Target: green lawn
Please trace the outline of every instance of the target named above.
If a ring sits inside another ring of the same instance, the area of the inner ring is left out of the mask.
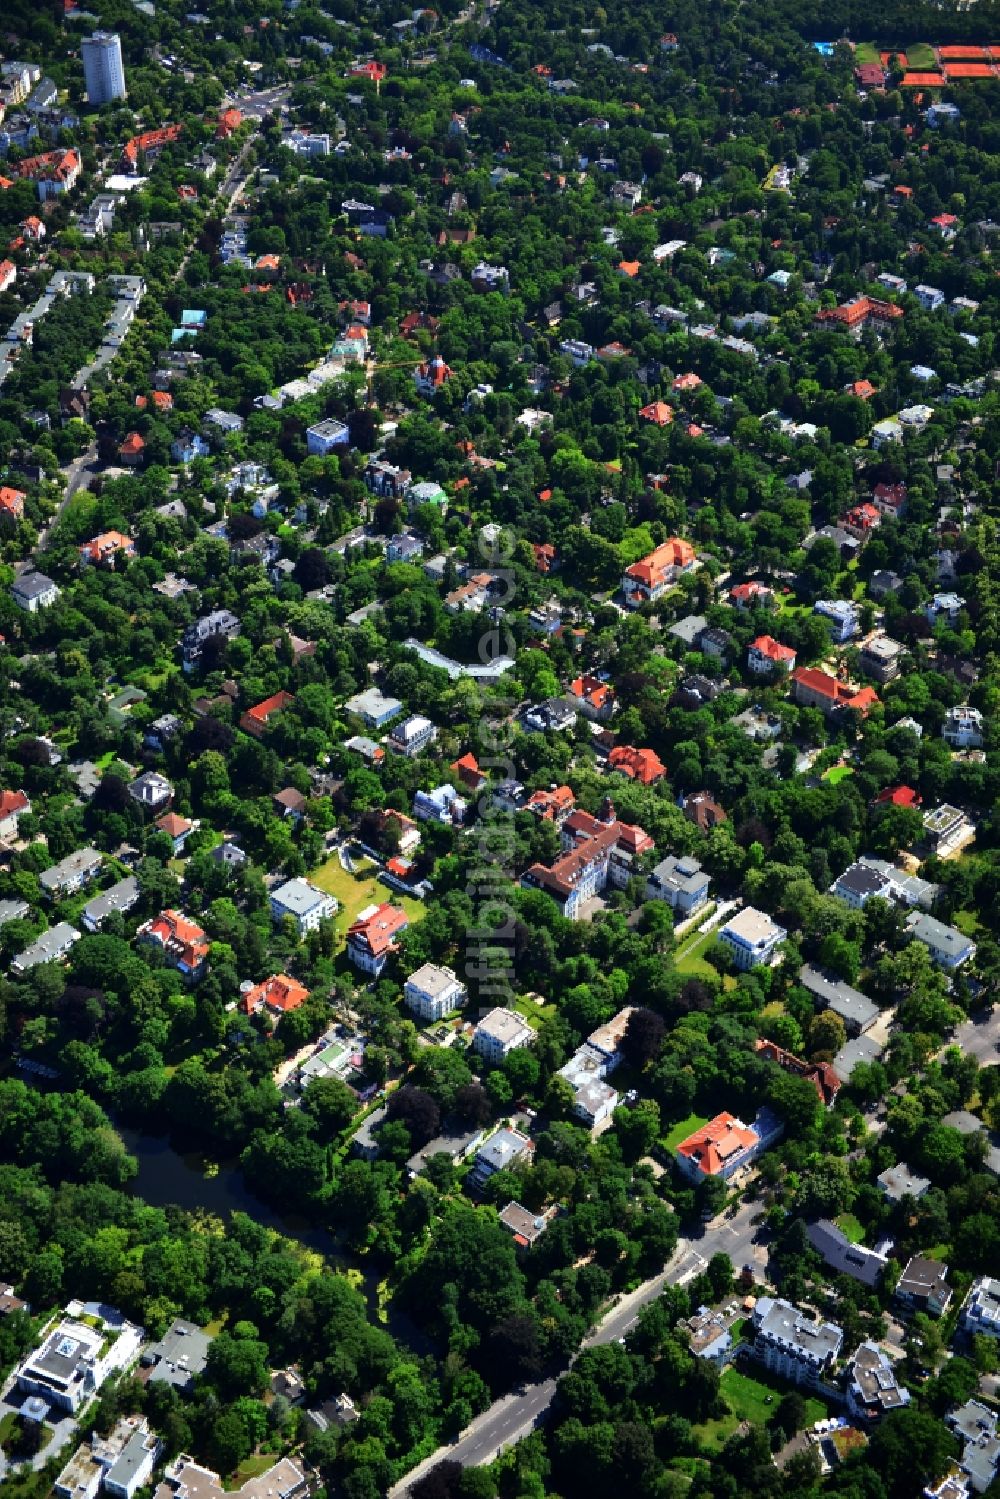
[[[918,71],[931,69],[935,69],[937,65],[936,58],[932,46],[926,43],[908,43],[905,48],[907,64],[909,69]]]
[[[965,935],[974,938],[981,929],[981,924],[974,912],[964,909],[952,914],[952,924]]]
[[[842,1213],[834,1220],[851,1243],[859,1244],[863,1242],[864,1230],[858,1219],[852,1213]]]
[[[880,61],[877,46],[872,42],[862,42],[856,44],[854,51],[854,58],[857,65],[876,63]]]
[[[241,1462],[235,1473],[225,1480],[224,1484],[225,1490],[234,1490],[239,1489],[249,1480],[256,1477],[265,1472],[276,1462],[278,1456],[274,1453],[269,1454],[259,1453],[252,1455]]]
[[[675,954],[675,965],[678,971],[694,976],[706,977],[718,980],[718,973],[706,959],[705,954],[714,941],[717,934],[714,929],[706,933],[697,933],[682,942]]]
[[[728,1414],[703,1423],[693,1428],[699,1444],[705,1451],[716,1452],[720,1450],[742,1421],[761,1426],[767,1423],[773,1416],[785,1390],[779,1383],[770,1384],[729,1367],[725,1370],[720,1381],[720,1392],[729,1410]],[[805,1427],[829,1415],[825,1403],[815,1397],[806,1397]]]
[[[835,786],[845,779],[855,774],[853,767],[844,765],[839,765],[830,768],[821,778],[831,785]]]
[[[694,1131],[700,1128],[708,1122],[708,1117],[693,1113],[675,1124],[663,1138],[661,1142],[667,1150],[673,1150]]]
[[[415,923],[423,918],[424,910],[422,902],[395,892],[375,878],[375,865],[369,861],[358,861],[359,873],[354,875],[343,868],[335,854],[307,876],[311,882],[336,898],[340,908],[335,918],[335,926],[341,942],[345,939],[348,928],[365,907],[389,900],[405,909],[411,922]]]

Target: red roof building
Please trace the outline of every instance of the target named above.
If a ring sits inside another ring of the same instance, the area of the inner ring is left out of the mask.
[[[609,769],[647,786],[654,784],[666,775],[666,767],[655,752],[647,748],[637,749],[630,746],[618,745],[611,750],[608,757]]]
[[[875,506],[883,516],[902,516],[905,510],[907,501],[907,486],[902,483],[886,483],[880,482],[874,488],[873,497]]]
[[[24,790],[3,790],[0,794],[0,837],[8,838],[17,837],[19,816],[31,813],[31,802]]]
[[[867,379],[863,379],[850,383],[846,388],[847,393],[852,395],[859,399],[868,400],[872,398],[877,392],[877,388],[872,385]]]
[[[729,593],[730,600],[737,609],[743,611],[755,608],[769,607],[773,604],[774,594],[772,589],[758,580],[751,580],[734,586]]]
[[[639,414],[640,418],[660,427],[664,427],[672,423],[674,416],[672,408],[665,402],[657,400],[640,409]]]
[[[821,309],[816,315],[817,321],[836,323],[850,331],[859,332],[869,324],[877,328],[884,328],[904,317],[904,311],[894,303],[862,295],[850,302],[834,309]]]
[[[813,1063],[800,1059],[771,1041],[763,1038],[755,1041],[755,1050],[758,1055],[772,1062],[793,1075],[804,1078],[814,1085],[821,1102],[829,1108],[835,1101],[842,1084],[831,1064],[823,1062]]]
[[[24,515],[25,494],[17,489],[3,485],[0,489],[0,513],[19,521]]]
[[[291,693],[283,690],[245,711],[240,720],[240,727],[246,732],[258,738],[262,737],[274,716],[296,701]]]
[[[373,60],[352,67],[349,71],[349,77],[363,78],[378,85],[387,77],[387,69],[386,64]]]
[[[614,711],[615,701],[613,688],[608,684],[595,677],[586,674],[577,678],[570,684],[569,693],[575,706],[589,719],[603,722],[608,720]]]
[[[610,882],[615,888],[625,888],[635,872],[635,860],[654,847],[653,841],[642,828],[619,823],[611,798],[605,798],[596,818],[580,810],[571,813],[562,824],[563,853],[552,865],[534,864],[522,875],[521,884],[527,888],[543,890],[560,905],[565,919],[580,919],[587,902],[601,893]]]
[[[217,139],[227,139],[239,129],[243,119],[241,111],[233,106],[220,112],[216,130]]]
[[[389,957],[399,949],[396,938],[408,928],[409,919],[405,910],[388,902],[365,908],[347,932],[347,949],[349,960],[362,970],[377,976],[381,973]]]
[[[875,799],[875,806],[896,806],[917,809],[922,805],[922,796],[912,788],[903,784],[883,789]]]
[[[885,83],[885,75],[881,65],[874,63],[859,64],[855,69],[855,77],[860,86],[866,88],[882,88]]]
[[[473,790],[479,790],[486,782],[486,778],[480,769],[476,757],[469,751],[450,764],[449,768],[463,784]]]
[[[570,787],[565,785],[536,791],[530,797],[525,805],[525,810],[531,812],[541,820],[548,820],[560,823],[568,817],[575,807],[575,797]]]
[[[872,502],[863,502],[853,507],[840,518],[839,525],[851,535],[861,540],[867,539],[873,531],[879,527],[881,522],[881,513]]]
[[[712,1176],[728,1179],[740,1166],[747,1163],[760,1143],[757,1133],[729,1112],[722,1112],[679,1144],[676,1149],[679,1167],[692,1179],[697,1180]]]
[[[240,999],[240,1008],[249,1016],[266,1008],[272,1015],[279,1017],[301,1006],[310,995],[310,991],[293,978],[282,974],[273,975],[243,992]]]
[[[81,565],[98,565],[111,563],[118,554],[135,557],[135,545],[132,539],[119,531],[109,531],[101,534],[79,547]]]
[[[166,146],[177,141],[183,131],[183,124],[177,123],[143,132],[133,137],[125,143],[122,152],[122,165],[124,170],[132,174],[138,172],[140,153],[148,159],[156,159]]]
[[[676,579],[679,575],[692,569],[697,558],[694,549],[687,541],[674,537],[664,542],[644,558],[630,566],[625,572],[622,585],[626,603],[631,607],[638,607],[647,602],[656,601]]]
[[[128,465],[133,466],[141,462],[145,447],[144,438],[137,432],[131,432],[118,447],[120,461]]]
[[[687,372],[674,377],[671,388],[675,391],[680,392],[694,391],[702,387],[703,383],[702,379],[694,372]]]
[[[557,552],[555,547],[547,543],[531,543],[537,570],[543,574],[548,574],[555,566],[557,558]]]
[[[210,946],[207,936],[201,928],[174,910],[167,909],[139,928],[136,937],[137,941],[148,942],[161,948],[173,966],[191,982],[200,978],[206,969]]]
[[[641,269],[641,262],[637,261],[628,261],[622,260],[619,264],[617,268],[620,274],[629,279],[633,279],[638,276]]]
[[[756,675],[770,675],[777,671],[793,671],[796,660],[796,651],[766,634],[756,638],[750,645],[748,651],[748,669]]]
[[[871,709],[880,703],[874,690],[866,686],[859,690],[816,668],[799,668],[791,674],[794,700],[801,706],[818,707],[827,717],[849,708],[865,717]]]

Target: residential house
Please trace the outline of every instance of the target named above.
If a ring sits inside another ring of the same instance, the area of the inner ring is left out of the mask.
[[[951,628],[956,625],[960,614],[965,607],[966,603],[965,599],[952,592],[943,592],[935,594],[931,600],[924,606],[924,612],[930,624],[934,627],[942,618]]]
[[[749,1165],[781,1137],[784,1127],[780,1120],[766,1109],[762,1109],[751,1127],[727,1111],[721,1112],[678,1144],[675,1153],[676,1163],[682,1174],[696,1185],[711,1176],[728,1182],[736,1173]]]
[[[264,736],[272,721],[276,716],[294,703],[294,696],[286,690],[282,690],[242,713],[239,726],[247,733],[259,739]]]
[[[418,365],[414,374],[414,382],[418,394],[428,397],[432,396],[451,378],[452,372],[440,355],[435,355],[429,360]]]
[[[635,871],[634,862],[637,857],[653,848],[653,842],[642,829],[619,822],[611,800],[606,798],[596,818],[584,812],[573,812],[566,818],[562,828],[562,853],[550,868],[541,864],[533,864],[521,878],[522,887],[544,889],[562,908],[564,916],[571,920],[578,919],[586,902],[602,892],[609,881],[622,889]]]
[[[370,729],[383,729],[403,710],[403,705],[399,700],[385,695],[377,688],[371,687],[351,697],[345,704],[345,711],[361,718]]]
[[[794,700],[801,706],[818,708],[828,718],[847,710],[855,711],[864,717],[880,702],[873,689],[867,686],[859,689],[840,681],[827,673],[815,668],[796,668],[791,674]]]
[[[877,1286],[887,1266],[887,1255],[866,1248],[862,1245],[853,1243],[836,1223],[824,1219],[807,1225],[807,1233],[811,1247],[821,1255],[828,1267],[836,1274],[844,1274],[873,1290]]]
[[[829,1063],[804,1061],[769,1039],[759,1038],[755,1043],[755,1051],[758,1056],[773,1063],[795,1076],[803,1078],[811,1083],[824,1106],[829,1107],[835,1102],[841,1086],[840,1080]]]
[[[96,848],[88,846],[72,853],[42,872],[38,877],[43,893],[52,899],[61,898],[82,889],[99,875],[103,856]]]
[[[418,714],[414,714],[399,722],[391,729],[386,742],[388,747],[398,753],[410,758],[420,755],[436,740],[438,732],[437,727],[430,719]]]
[[[154,1499],[228,1499],[288,1499],[308,1499],[312,1486],[297,1463],[288,1457],[279,1458],[266,1470],[246,1479],[240,1487],[233,1489],[225,1487],[219,1474],[197,1463],[183,1452],[173,1459],[164,1470],[164,1478],[154,1493]]]
[[[902,483],[879,482],[873,489],[873,502],[881,516],[900,519],[906,511],[908,493],[907,486]]]
[[[700,1306],[697,1311],[680,1324],[688,1332],[688,1344],[690,1351],[695,1357],[711,1363],[721,1370],[730,1362],[733,1354],[733,1339],[729,1320],[724,1311]]]
[[[638,749],[625,745],[616,745],[609,751],[607,764],[610,770],[646,786],[654,784],[666,776],[666,768],[656,753],[648,748]]]
[[[997,1412],[979,1400],[970,1399],[964,1405],[949,1413],[945,1418],[947,1425],[963,1445],[959,1466],[970,1488],[977,1494],[986,1493],[992,1488],[1000,1470],[1000,1437]]]
[[[948,971],[955,971],[975,957],[976,943],[955,927],[942,922],[923,911],[911,911],[906,920],[905,929],[908,934],[925,945],[935,963]]]
[[[481,770],[475,756],[471,752],[467,752],[449,765],[449,769],[462,784],[465,789],[475,792],[480,790],[486,785],[487,777]]]
[[[497,1171],[508,1170],[533,1150],[533,1144],[529,1137],[515,1128],[500,1128],[478,1149],[469,1179],[471,1185],[481,1188]]]
[[[11,960],[11,971],[17,974],[22,974],[37,966],[50,962],[59,961],[67,955],[74,943],[80,939],[81,933],[66,922],[60,922],[44,932],[25,949]]]
[[[18,837],[18,821],[21,816],[32,813],[31,802],[25,790],[5,790],[0,793],[0,840],[11,841]]]
[[[613,714],[615,706],[615,696],[613,687],[606,682],[592,676],[585,674],[573,680],[568,690],[568,697],[572,706],[592,722],[607,723]]]
[[[834,1323],[814,1321],[792,1304],[779,1298],[760,1297],[753,1310],[751,1324],[753,1335],[751,1355],[769,1371],[800,1386],[815,1387],[836,1361],[843,1343],[843,1330]]]
[[[795,650],[782,644],[769,635],[763,635],[756,638],[749,646],[747,663],[749,672],[757,676],[771,676],[781,672],[789,672],[795,669],[796,657]]]
[[[311,993],[301,983],[285,974],[275,974],[256,984],[248,983],[241,986],[239,1006],[246,1015],[253,1015],[264,1010],[277,1019],[301,1006]]]
[[[645,895],[648,900],[662,900],[683,918],[691,915],[707,902],[710,882],[710,878],[695,858],[688,856],[679,857],[670,854],[647,875]]]
[[[656,602],[682,573],[690,572],[694,567],[697,556],[688,542],[675,537],[661,544],[652,552],[626,570],[622,582],[626,605],[631,608],[637,608],[648,602]]]
[[[541,820],[549,820],[561,825],[575,808],[575,797],[570,787],[553,785],[546,789],[540,789],[532,793],[522,809],[531,813]]]
[[[951,748],[958,749],[981,748],[984,743],[984,721],[982,712],[967,705],[948,708],[941,730],[942,737]]]
[[[195,983],[207,972],[210,944],[204,930],[175,910],[167,909],[140,927],[136,934],[136,941],[159,947],[169,963],[189,982]]]
[[[465,1004],[467,999],[467,991],[452,969],[426,962],[406,979],[403,993],[404,1003],[421,1019],[434,1022],[439,1021]]]
[[[924,839],[932,851],[940,858],[945,858],[975,839],[976,825],[962,810],[944,802],[938,807],[924,813],[923,818]]]
[[[46,1405],[70,1416],[75,1415],[96,1396],[110,1375],[129,1366],[138,1355],[142,1332],[110,1307],[97,1308],[92,1302],[86,1309],[73,1301],[62,1318],[48,1325],[39,1344],[27,1354],[14,1371],[13,1384],[23,1394],[40,1398]]]
[[[773,589],[757,580],[751,580],[734,586],[729,591],[729,599],[733,606],[741,612],[757,609],[773,607],[775,598]]]
[[[847,1387],[847,1404],[850,1415],[870,1425],[889,1412],[903,1408],[910,1403],[910,1391],[898,1380],[893,1363],[885,1349],[876,1343],[868,1341],[861,1343],[852,1358]]]
[[[330,895],[301,878],[292,878],[270,893],[269,904],[271,919],[278,924],[286,918],[292,918],[300,937],[310,931],[317,930],[321,922],[332,918],[337,911],[337,901]]]
[[[945,301],[945,295],[940,289],[924,284],[918,284],[914,289],[913,293],[922,309],[926,311],[936,311]]]
[[[565,733],[572,729],[577,721],[577,713],[575,708],[561,698],[551,698],[539,704],[529,706],[522,715],[522,722],[525,729],[532,732],[545,733]]]
[[[848,1036],[858,1036],[869,1030],[881,1014],[878,1007],[857,990],[835,977],[807,964],[800,970],[797,982],[811,994],[818,1007],[831,1010],[843,1020]]]
[[[60,590],[51,579],[41,572],[29,570],[19,575],[15,580],[12,587],[13,600],[18,607],[29,613],[35,613],[54,604],[60,596]]]
[[[407,563],[414,562],[424,554],[424,543],[420,538],[410,533],[401,533],[390,538],[386,546],[385,556],[388,563]]]
[[[787,938],[787,931],[773,921],[771,917],[751,906],[744,906],[720,929],[719,938],[730,951],[734,965],[741,970],[748,970],[754,966],[772,964],[777,947]]]
[[[892,875],[891,868],[876,867],[858,860],[842,872],[829,888],[829,893],[841,899],[853,909],[862,909],[868,900],[874,897],[894,903],[902,900],[902,894]]]
[[[491,1010],[476,1026],[473,1037],[473,1048],[490,1065],[499,1065],[513,1050],[530,1045],[534,1040],[535,1032],[527,1022],[514,1012],[501,1006]]]
[[[215,640],[229,641],[239,635],[241,627],[239,619],[228,609],[220,609],[198,619],[185,630],[182,642],[182,665],[186,671],[191,670],[200,660],[207,644]]]
[[[185,428],[178,435],[171,444],[170,453],[173,460],[177,463],[186,465],[194,462],[196,458],[209,456],[210,450],[209,445],[203,437],[189,428]]]
[[[167,778],[157,771],[150,770],[143,773],[128,784],[128,793],[132,800],[145,811],[156,815],[168,807],[173,797],[173,787]]]
[[[919,1201],[931,1187],[930,1179],[917,1174],[904,1162],[898,1162],[877,1175],[876,1181],[884,1196],[891,1202],[898,1204],[909,1198]]]
[[[682,809],[686,818],[693,823],[704,833],[708,833],[711,829],[727,820],[727,813],[708,791],[687,794],[683,800]]]
[[[515,1201],[511,1201],[499,1212],[499,1222],[512,1236],[516,1249],[520,1252],[529,1250],[543,1234],[552,1220],[559,1212],[558,1206],[550,1208],[544,1213],[534,1214]]]
[[[983,1275],[975,1280],[970,1287],[961,1315],[961,1326],[970,1337],[980,1335],[1000,1339],[1000,1278]]]
[[[308,798],[294,787],[286,787],[272,796],[272,807],[278,816],[292,821],[297,824],[303,819],[308,803]]]
[[[343,423],[333,418],[328,418],[306,428],[307,450],[310,455],[326,456],[337,449],[348,445],[350,441],[349,428]]]
[[[835,644],[844,644],[860,631],[860,623],[857,608],[852,602],[844,600],[820,600],[814,606],[814,612],[826,620],[830,630],[831,638]]]
[[[863,672],[884,684],[892,680],[898,675],[901,659],[904,653],[904,647],[884,634],[874,634],[865,641],[860,650],[859,663]]]
[[[919,1255],[910,1258],[896,1286],[895,1299],[908,1310],[925,1312],[933,1316],[943,1315],[951,1301],[952,1291],[947,1282],[947,1264]]]
[[[81,923],[88,932],[94,933],[100,930],[105,920],[114,913],[124,913],[132,909],[139,901],[141,892],[139,883],[135,876],[128,876],[93,898],[81,909]]]
[[[363,971],[377,977],[381,974],[390,956],[398,950],[397,936],[407,929],[409,920],[406,910],[386,902],[381,904],[368,906],[360,913],[347,932],[347,954],[350,961]]]
[[[413,816],[420,821],[433,821],[460,826],[464,823],[468,804],[450,783],[445,783],[429,791],[417,790],[414,794],[412,808]]]

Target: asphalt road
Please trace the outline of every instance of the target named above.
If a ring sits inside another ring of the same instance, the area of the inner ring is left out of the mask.
[[[974,1056],[981,1066],[997,1064],[1000,1045],[1000,1005],[996,1005],[989,1011],[983,1011],[959,1026],[948,1044],[960,1046],[963,1055]]]
[[[707,1226],[704,1235],[681,1239],[667,1269],[616,1301],[584,1341],[584,1348],[609,1343],[625,1338],[635,1325],[643,1308],[659,1296],[666,1285],[686,1283],[701,1271],[715,1253],[726,1252],[737,1270],[750,1261],[762,1269],[768,1257],[765,1245],[756,1242],[758,1229],[751,1220],[762,1211],[759,1202],[740,1206],[732,1217],[723,1216]],[[548,1379],[502,1398],[474,1420],[457,1441],[436,1451],[389,1491],[388,1499],[405,1499],[410,1486],[441,1460],[457,1461],[464,1466],[478,1466],[494,1460],[506,1448],[527,1434],[543,1420],[555,1394],[556,1379]]]

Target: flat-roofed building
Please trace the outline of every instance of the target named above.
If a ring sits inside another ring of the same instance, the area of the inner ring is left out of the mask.
[[[502,1007],[496,1007],[485,1016],[476,1027],[473,1038],[474,1049],[488,1063],[498,1065],[512,1051],[531,1044],[536,1034],[528,1023],[513,1011]]]
[[[787,931],[775,922],[767,914],[747,905],[735,914],[720,930],[719,937],[731,952],[734,964],[739,970],[746,970],[758,965],[765,965],[770,963],[779,944],[787,938]]]
[[[780,1298],[760,1297],[752,1313],[753,1342],[751,1346],[752,1356],[770,1371],[798,1385],[814,1387],[839,1356],[843,1340],[843,1330],[836,1324],[814,1320],[792,1304]]]
[[[426,963],[408,977],[404,986],[404,1003],[422,1019],[429,1021],[438,1021],[465,1004],[468,992],[451,968],[430,963]]]

